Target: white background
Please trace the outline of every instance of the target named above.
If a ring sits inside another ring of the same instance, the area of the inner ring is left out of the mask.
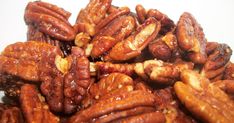
[[[134,13],[136,4],[142,4],[146,8],[153,8],[157,9],[166,14],[177,23],[178,20],[181,14],[185,11],[192,13],[197,20],[203,28],[207,38],[209,42],[210,41],[224,42],[230,45],[234,50],[234,43],[232,43],[234,40],[234,0],[113,0],[113,5],[120,6],[129,6]],[[5,46],[9,44],[13,43],[17,41],[26,41],[26,33],[27,29],[23,17],[24,13],[24,9],[27,4],[30,0],[1,0],[0,3],[0,51],[2,51]],[[59,6],[72,13],[70,20],[71,23],[74,24],[77,15],[80,9],[85,7],[90,0],[43,0],[55,4]],[[232,62],[234,59],[232,56]]]

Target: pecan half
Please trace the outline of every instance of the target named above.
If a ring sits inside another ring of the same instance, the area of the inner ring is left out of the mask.
[[[13,44],[10,45],[6,47],[0,56],[0,73],[5,73],[22,78],[23,79],[31,81],[35,81],[35,82],[39,81],[38,70],[39,69],[38,66],[39,63],[42,59],[42,55],[45,54],[51,54],[60,55],[62,54],[60,49],[54,46],[44,43],[32,41],[28,41],[30,42],[23,42],[25,43],[20,42]]]
[[[26,24],[30,25],[34,25],[39,31],[52,37],[59,40],[70,41],[74,39],[75,37],[75,32],[73,28],[69,22],[68,23],[68,19],[70,15],[70,13],[52,4],[39,1],[34,1],[36,2],[29,2],[25,10],[25,14],[24,16]]]
[[[221,122],[225,123],[232,122],[234,119],[233,120],[234,113],[232,109],[234,109],[234,103],[232,99],[223,91],[218,87],[213,85],[214,84],[210,84],[209,80],[201,76],[197,73],[193,71],[189,70],[185,71],[183,71],[181,75],[181,80],[184,82],[176,82],[174,86],[175,92],[179,99],[187,109],[188,110],[195,116],[201,120],[205,122],[213,123],[214,122]]]
[[[123,61],[128,60],[135,57],[139,55],[143,49],[147,46],[149,42],[153,40],[157,35],[159,30],[160,30],[160,23],[153,18],[149,18],[139,27],[137,29],[135,33],[129,36],[129,37],[122,41],[117,43],[110,51],[104,59],[110,61]]]
[[[234,65],[231,61],[227,66],[224,73],[223,79],[225,79],[234,80]]]
[[[144,115],[157,116],[150,113],[155,112],[154,106],[154,95],[146,91],[138,90],[135,91],[132,91],[128,92],[118,93],[109,98],[106,98],[99,101],[88,108],[79,112],[73,116],[69,119],[69,123],[71,122],[75,123],[82,122],[109,122],[122,121],[126,121],[126,122],[134,117],[137,119],[147,120],[149,117],[149,121],[152,121],[153,117],[145,116],[141,116]],[[158,122],[164,122],[165,120],[164,116],[161,113],[156,119],[161,120]]]
[[[194,62],[194,63],[203,64],[205,63],[207,58],[206,51],[206,41],[204,33],[202,28],[195,19],[190,13],[184,12],[181,16],[178,23],[176,33],[178,41],[178,44],[181,49],[187,52],[190,59],[190,60]]]
[[[232,50],[231,49],[227,44],[219,44],[215,47],[217,48],[212,48],[215,49],[211,52],[210,53],[207,60],[202,69],[201,74],[202,75],[212,80],[216,80],[217,76],[220,79],[222,79],[225,69],[229,61],[232,54]]]
[[[0,122],[3,123],[24,123],[23,117],[21,112],[19,108],[17,107],[13,107],[7,106],[3,104],[0,103]]]
[[[51,123],[59,123],[59,118],[54,115],[49,111],[49,107],[47,105],[44,101],[44,98],[40,95],[35,86],[27,84],[25,84],[21,89],[21,93],[20,98],[21,106],[25,119],[28,123],[44,123],[49,121]]]

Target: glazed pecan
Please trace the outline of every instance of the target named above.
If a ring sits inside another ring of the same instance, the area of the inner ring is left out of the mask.
[[[186,69],[193,69],[193,63],[187,62],[180,62],[173,64],[164,62],[160,60],[148,60],[142,63],[136,63],[134,70],[135,70],[136,74],[142,78],[147,81],[152,82],[156,84],[169,85],[173,83],[177,80],[179,79],[180,73],[182,71]]]
[[[184,82],[176,82],[174,86],[175,92],[179,99],[187,109],[188,110],[195,116],[202,121],[211,123],[216,122],[228,123],[233,121],[234,119],[234,114],[233,110],[234,108],[234,103],[232,99],[223,91],[218,87],[213,84],[210,84],[210,83],[208,79],[201,76],[197,73],[193,71],[189,70],[184,70],[181,75],[181,80]]]
[[[217,87],[218,87],[228,94],[230,97],[230,98],[234,99],[234,81],[232,80],[219,80],[212,83],[212,84]]]
[[[205,63],[207,58],[206,51],[206,39],[202,28],[195,19],[190,13],[184,12],[181,16],[178,23],[176,33],[178,41],[178,44],[180,48],[188,53],[188,55],[189,59],[195,63],[202,64],[204,64]]]
[[[108,122],[126,122],[131,121],[135,119],[142,119],[142,121],[147,120],[151,121],[154,119],[159,122],[165,122],[165,117],[160,113],[154,113],[155,111],[154,104],[155,100],[154,99],[154,95],[146,91],[138,90],[134,91],[120,93],[117,93],[108,98],[105,98],[100,100],[96,103],[92,105],[88,108],[79,112],[73,116],[69,119],[69,123],[74,122],[72,123],[85,122],[103,122],[101,123]]]
[[[77,32],[84,32],[92,36],[96,34],[96,30],[95,29],[97,25],[98,24],[104,19],[107,13],[107,10],[110,8],[112,0],[90,0],[89,4],[83,9],[81,9],[78,15],[75,26],[74,26]]]
[[[24,123],[23,117],[21,112],[19,108],[17,107],[13,107],[7,106],[3,104],[0,103],[0,122],[3,123]]]
[[[119,17],[110,22],[110,23],[100,30],[100,32],[96,35],[92,41],[93,47],[91,52],[91,56],[94,57],[98,57],[108,51],[116,44],[124,39],[131,34],[135,27],[135,21],[133,17],[131,16],[122,16],[120,17]]]
[[[160,29],[160,23],[153,18],[149,18],[139,27],[138,27],[135,33],[131,35],[127,38],[122,41],[117,43],[104,58],[105,60],[110,61],[123,61],[128,60],[137,56],[140,54],[141,54],[141,52],[148,44],[151,41],[157,36],[158,32]]]
[[[149,52],[156,58],[160,60],[167,61],[169,61],[171,59],[176,59],[174,58],[178,57],[178,47],[177,40],[174,34],[170,33],[168,33],[164,36],[162,36],[162,37],[155,40],[149,43]]]
[[[48,122],[53,123],[59,123],[59,118],[57,117],[49,111],[49,108],[47,104],[45,103],[44,99],[45,98],[41,96],[34,85],[26,84],[22,86],[21,91],[20,97],[21,107],[22,110],[26,121],[28,123],[44,123]]]
[[[226,44],[218,44],[215,49],[214,47],[213,50],[210,50],[209,55],[206,62],[203,67],[201,72],[201,76],[202,75],[206,77],[211,80],[217,80],[222,79],[225,69],[229,61],[232,54],[232,51],[230,47]],[[210,49],[212,49],[211,47]]]
[[[231,61],[227,66],[224,73],[223,79],[225,79],[234,80],[234,65]]]
[[[60,55],[62,54],[59,48],[56,47],[48,44],[39,42],[30,41],[28,42],[23,42],[25,43],[20,42],[13,44],[10,45],[6,47],[0,56],[0,73],[5,73],[22,78],[23,79],[36,82],[39,81],[38,70],[39,70],[38,65],[39,63],[42,59],[42,55],[45,54],[51,54]]]
[[[70,41],[74,39],[75,37],[75,32],[73,28],[69,22],[68,23],[68,19],[70,15],[70,13],[61,8],[58,7],[49,3],[38,1],[34,1],[36,2],[29,2],[25,10],[25,16],[24,14],[25,21],[27,25],[32,25],[36,28],[41,32],[54,38],[58,40]]]
[[[72,50],[72,54],[66,58],[62,58],[59,56],[49,55],[45,55],[44,54],[43,59],[48,62],[42,62],[40,65],[40,78],[42,82],[41,86],[41,90],[42,92],[46,97],[48,103],[51,109],[52,110],[56,112],[62,112],[69,114],[73,112],[77,109],[81,102],[81,101],[86,94],[86,90],[88,87],[90,83],[89,60],[84,56],[84,52],[82,49],[78,48],[73,48]]]
[[[132,64],[114,64],[110,62],[97,62],[96,61],[95,66],[97,70],[96,71],[98,74],[99,78],[103,78],[102,77],[107,75],[111,73],[117,72],[119,73],[123,73],[127,75],[132,76],[134,73],[134,66],[136,65]]]

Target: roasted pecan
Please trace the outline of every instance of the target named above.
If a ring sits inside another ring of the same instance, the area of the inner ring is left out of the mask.
[[[234,65],[231,61],[227,66],[224,73],[223,79],[225,79],[234,80]]]
[[[84,56],[84,52],[82,49],[78,48],[73,48],[72,50],[72,54],[66,58],[62,58],[58,56],[50,55],[46,55],[43,57],[46,62],[42,62],[40,65],[40,77],[42,82],[41,86],[41,90],[44,95],[45,95],[51,110],[58,112],[64,111],[64,113],[70,114],[76,110],[80,104],[81,101],[86,94],[86,90],[88,87],[90,83],[89,60],[85,57]]]
[[[134,73],[134,64],[114,64],[110,62],[97,62],[96,61],[95,66],[97,70],[96,71],[98,74],[99,78],[103,78],[102,77],[115,72],[127,74],[126,75],[132,76]]]
[[[194,62],[194,63],[203,64],[205,63],[207,58],[206,51],[206,39],[202,28],[195,19],[190,13],[184,12],[181,16],[178,23],[176,33],[178,41],[178,44],[181,49],[187,52],[190,59],[190,60]]]
[[[135,9],[136,11],[137,16],[139,21],[141,22],[139,23],[144,23],[144,21],[145,21],[147,16],[147,12],[143,6],[139,4],[138,4]]]
[[[167,63],[160,60],[148,60],[142,63],[136,63],[134,70],[135,70],[136,74],[142,78],[147,81],[152,82],[156,84],[168,85],[173,83],[177,80],[179,79],[180,72],[186,69],[193,69],[193,64],[188,62],[179,62],[175,64]]]
[[[13,44],[10,45],[6,47],[0,56],[0,73],[5,73],[22,78],[23,79],[31,81],[39,81],[38,70],[39,69],[38,66],[39,63],[42,59],[42,55],[45,54],[55,54],[60,55],[62,54],[59,48],[56,47],[48,44],[39,42],[30,41],[28,42],[23,42],[25,43],[20,42]]]
[[[110,8],[112,0],[91,0],[87,6],[83,9],[81,9],[79,13],[76,21],[76,25],[74,26],[77,32],[84,32],[92,36],[95,35],[96,31],[95,29],[97,24],[99,24],[105,17],[107,13],[107,10]]]
[[[68,23],[68,19],[70,15],[70,13],[64,10],[63,9],[49,3],[47,3],[39,1],[34,1],[36,2],[29,2],[25,10],[25,16],[24,14],[25,21],[27,25],[32,25],[36,27],[39,31],[54,38],[59,40],[70,41],[74,39],[75,37],[75,32],[73,28],[69,22]]]
[[[181,75],[181,80],[184,82],[176,82],[174,86],[175,92],[179,99],[186,108],[195,116],[199,119],[205,122],[213,123],[214,122],[219,122],[228,123],[233,121],[234,119],[234,113],[233,111],[234,107],[234,103],[232,99],[223,91],[218,87],[213,85],[214,84],[210,84],[209,80],[201,76],[197,73],[193,71],[189,70],[184,70]]]
[[[141,54],[141,52],[148,44],[151,41],[157,36],[158,32],[160,29],[160,23],[153,18],[149,18],[139,27],[137,29],[135,33],[129,36],[129,37],[122,41],[117,43],[110,51],[104,59],[108,61],[123,61],[128,60],[137,56],[140,54]]]
[[[175,57],[177,57],[178,50],[178,46],[176,36],[171,33],[167,33],[166,35],[151,42],[150,42],[149,46],[149,50],[152,55],[156,58],[160,60],[167,61],[169,61],[171,59],[175,59]]]
[[[57,117],[49,111],[49,107],[48,106],[45,102],[44,97],[41,96],[37,90],[35,86],[27,84],[24,84],[21,89],[20,100],[21,104],[21,108],[23,112],[26,122],[31,123],[44,123],[48,122],[53,123],[59,123],[59,118]]]
[[[82,122],[104,122],[127,121],[133,117],[137,119],[147,120],[149,117],[149,121],[151,121],[153,117],[145,116],[141,116],[144,115],[157,116],[150,114],[155,111],[154,104],[155,100],[154,99],[154,95],[146,91],[138,90],[135,91],[125,92],[121,93],[117,93],[113,95],[109,98],[105,98],[100,100],[99,101],[88,108],[79,112],[70,118],[69,123],[71,122],[75,123]],[[164,116],[161,113],[158,118],[155,118],[161,121],[159,122],[164,122],[165,120]]]
[[[21,112],[19,108],[17,107],[6,106],[6,105],[0,103],[0,122],[3,123],[24,123],[23,117]]]
[[[211,51],[207,59],[207,60],[202,69],[201,74],[209,79],[214,80],[216,80],[217,76],[220,79],[222,79],[224,72],[228,62],[229,62],[230,58],[232,54],[232,50],[231,49],[228,45],[224,44],[219,44],[219,45],[215,47],[217,48],[213,48],[212,53]]]
[[[212,83],[212,84],[217,87],[218,87],[228,94],[230,97],[230,98],[234,99],[234,81],[232,80],[219,80]]]
[[[93,47],[91,54],[92,57],[97,57],[104,54],[104,53],[108,51],[117,43],[121,41],[131,34],[135,27],[135,21],[133,17],[131,16],[122,16],[115,19],[107,25],[102,29],[100,31],[94,38],[92,41]]]

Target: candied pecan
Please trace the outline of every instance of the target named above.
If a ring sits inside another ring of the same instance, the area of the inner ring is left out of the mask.
[[[80,10],[79,14],[78,14],[75,26],[74,26],[77,32],[84,32],[92,36],[95,35],[96,31],[95,32],[96,25],[100,23],[105,17],[108,9],[110,8],[112,0],[90,0],[89,4],[86,7],[86,8]]]
[[[131,33],[134,29],[135,25],[135,21],[133,17],[131,16],[122,16],[120,17],[115,19],[107,25],[102,29],[100,31],[94,38],[92,41],[93,47],[92,51],[91,52],[91,56],[93,57],[97,57],[103,54],[108,51],[116,44],[124,39],[131,34]]]
[[[22,110],[26,121],[29,123],[44,123],[48,122],[53,123],[59,123],[59,118],[57,117],[49,111],[49,108],[45,102],[43,97],[40,95],[35,86],[28,84],[26,84],[22,86],[21,91],[20,97],[21,107]]]
[[[112,61],[123,61],[128,60],[137,56],[140,54],[141,54],[141,52],[148,44],[151,41],[157,36],[158,32],[160,29],[160,23],[153,18],[148,18],[141,26],[137,28],[136,32],[128,37],[122,41],[117,43],[104,58],[105,60]]]
[[[190,59],[190,60],[194,62],[194,63],[203,64],[205,63],[207,58],[206,51],[206,39],[202,28],[195,19],[190,13],[184,12],[181,16],[178,23],[176,33],[178,41],[178,44],[181,49],[187,52]]]
[[[221,79],[222,79],[225,69],[229,61],[232,54],[232,51],[230,47],[226,44],[219,44],[209,55],[206,62],[203,67],[201,72],[201,76],[202,75],[212,80],[218,77]]]
[[[155,100],[154,99],[154,95],[146,91],[138,90],[134,91],[120,93],[117,93],[109,98],[105,98],[100,100],[96,103],[92,105],[88,108],[79,112],[70,118],[68,122],[78,123],[79,122],[111,122],[117,120],[128,118],[132,116],[134,116],[146,114],[155,111],[154,104]],[[148,118],[142,118],[146,120]],[[162,114],[163,119],[164,121],[164,117]]]
[[[179,79],[180,72],[186,69],[191,69],[193,68],[193,64],[188,62],[179,62],[175,64],[167,63],[160,60],[148,60],[142,63],[136,63],[134,70],[135,70],[136,74],[145,80],[151,82],[156,83],[154,84],[159,84],[166,85],[174,83],[175,81]]]
[[[39,1],[34,1],[36,2],[29,2],[25,10],[25,16],[24,14],[25,21],[27,25],[32,25],[36,27],[39,31],[54,38],[59,40],[70,41],[74,39],[75,37],[75,32],[73,28],[69,22],[68,23],[68,19],[70,15],[70,13],[64,10],[63,9],[49,3],[47,3]]]
[[[132,76],[134,73],[134,64],[114,64],[110,62],[97,62],[96,61],[95,66],[97,70],[96,71],[98,74],[99,78],[103,78],[102,77],[107,75],[111,73],[117,72],[119,73],[123,73],[127,75]]]
[[[50,55],[45,55],[43,58],[48,62],[42,62],[40,65],[40,77],[42,82],[41,86],[41,90],[42,92],[46,97],[48,103],[51,109],[52,110],[56,112],[63,112],[69,114],[73,112],[77,109],[86,93],[86,89],[87,89],[90,83],[89,61],[85,56],[84,58],[84,52],[82,49],[78,48],[73,48],[72,50],[72,54],[66,58],[62,58],[58,56]]]
[[[147,12],[143,6],[139,4],[135,7],[135,8],[138,19],[140,22],[140,23],[144,23],[144,21],[145,21],[147,16]]]
[[[228,94],[233,100],[234,98],[234,80],[219,80],[212,83],[212,84],[217,87],[218,87]]]
[[[38,70],[38,63],[43,59],[41,58],[43,54],[56,54],[61,55],[61,53],[60,49],[54,46],[45,43],[30,41],[28,42],[23,42],[25,43],[20,42],[13,44],[10,45],[6,47],[0,56],[0,73],[5,73],[22,78],[23,79],[31,81],[39,81]]]
[[[210,83],[208,79],[201,76],[197,73],[193,71],[189,70],[186,70],[182,72],[181,77],[182,82],[179,81],[175,83],[174,87],[176,94],[181,102],[191,113],[199,119],[205,122],[213,123],[214,122],[219,122],[228,123],[233,121],[234,119],[234,113],[233,111],[234,107],[234,103],[232,99],[223,91],[218,87],[211,84]]]
[[[7,106],[3,104],[0,103],[0,122],[3,123],[24,123],[23,117],[21,112],[19,108],[17,107],[13,107]]]
[[[156,58],[160,60],[167,61],[173,58],[175,59],[174,56],[175,58],[177,54],[175,53],[178,53],[178,48],[176,36],[171,33],[167,33],[166,35],[162,37],[157,39],[152,42],[149,43],[149,50],[152,55]]]
[[[234,65],[231,61],[227,66],[224,72],[223,80],[224,79],[234,80]]]

